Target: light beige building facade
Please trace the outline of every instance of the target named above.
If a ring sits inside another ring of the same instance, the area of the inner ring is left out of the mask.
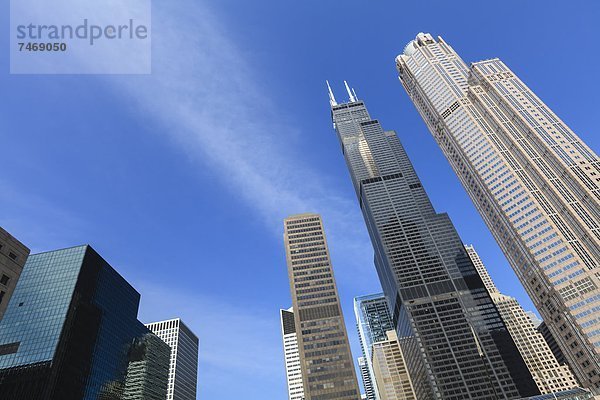
[[[1,227],[0,228],[0,320],[1,320],[17,283],[24,265],[30,252],[30,250]]]
[[[399,343],[397,335],[395,330],[386,331],[387,340],[379,342],[373,343],[373,359],[372,361],[374,374],[381,400],[412,400],[416,399],[410,378]]]
[[[343,400],[360,400],[360,394],[343,316],[333,272],[328,248],[321,217],[313,213],[290,216],[284,220],[284,239],[294,314],[294,318],[303,383],[304,400],[328,399]]]
[[[474,63],[469,67],[447,43],[428,34],[419,34],[395,60],[401,82],[521,281],[561,348],[580,383],[600,395],[600,166],[596,154],[576,135],[500,60],[494,59]]]
[[[542,394],[558,392],[576,388],[578,385],[568,366],[559,364],[543,336],[536,330],[531,318],[520,305],[515,298],[501,294],[491,279],[487,270],[473,246],[465,246],[468,254],[474,264],[509,331],[516,345]]]
[[[300,364],[300,357],[298,349],[298,343],[296,333],[293,308],[285,310],[280,310],[281,327],[282,333],[286,374],[288,391],[288,400],[304,400],[303,382]]]

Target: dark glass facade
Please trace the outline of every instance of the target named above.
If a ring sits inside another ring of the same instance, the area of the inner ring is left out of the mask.
[[[448,215],[436,213],[408,157],[395,132],[383,130],[379,122],[371,118],[363,101],[352,100],[348,103],[337,105],[332,97],[332,118],[374,248],[376,267],[390,310],[418,400],[443,399],[514,399],[539,393],[536,386],[485,287],[468,256]]]
[[[294,313],[286,310],[281,310],[281,317],[283,333],[285,335],[293,333],[296,333],[294,318]]]
[[[154,394],[139,399],[165,399],[170,349],[164,342],[152,340],[152,334],[136,319],[140,295],[104,260],[88,245],[29,256],[4,318],[0,323],[0,397],[15,400],[69,400],[92,399],[115,400],[124,398],[125,393],[133,391],[127,386],[140,384],[140,379],[128,379],[128,372],[142,359],[153,366],[145,369],[155,374],[150,384],[155,386]],[[153,352],[139,351],[149,346],[150,340]]]

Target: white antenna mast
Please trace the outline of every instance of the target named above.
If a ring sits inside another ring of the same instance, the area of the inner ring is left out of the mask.
[[[358,96],[357,96],[355,91],[353,87],[352,90],[352,91],[354,95],[356,101],[357,99],[358,101]]]
[[[350,102],[355,102],[356,100],[356,99],[349,87],[348,82],[344,80],[345,87],[349,96]]]
[[[334,96],[333,92],[328,81],[326,79],[326,82],[328,89],[330,104],[332,107],[337,105],[337,103]]]

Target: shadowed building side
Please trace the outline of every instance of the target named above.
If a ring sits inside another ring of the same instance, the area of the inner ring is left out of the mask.
[[[559,364],[542,335],[536,330],[530,317],[523,309],[515,298],[501,294],[493,282],[486,268],[473,246],[465,246],[468,253],[491,296],[515,343],[542,394],[553,393],[577,388],[577,383],[568,366]]]

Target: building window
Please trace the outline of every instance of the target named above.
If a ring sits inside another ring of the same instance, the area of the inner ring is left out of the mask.
[[[3,298],[5,296],[5,292],[4,291],[0,291],[0,304],[2,304]]]
[[[2,277],[0,279],[0,284],[7,285],[10,279],[6,274],[2,274]]]
[[[12,252],[9,252],[9,256],[12,260],[16,260],[17,259],[17,255]]]
[[[20,342],[13,342],[15,343],[3,344],[5,345],[0,345],[0,356],[3,355],[13,354],[17,352],[20,345]]]

